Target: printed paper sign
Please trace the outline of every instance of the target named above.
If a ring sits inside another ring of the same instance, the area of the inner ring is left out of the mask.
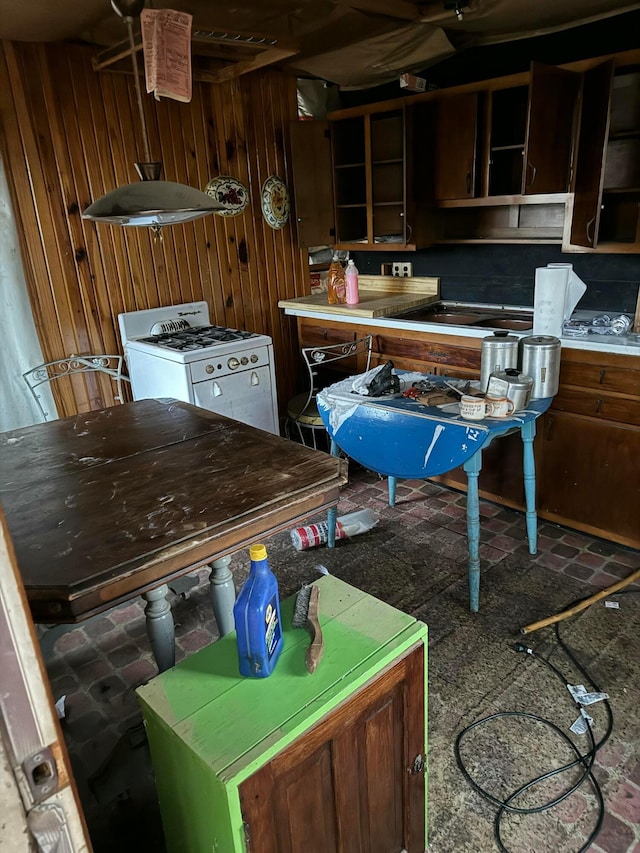
[[[162,96],[183,102],[190,102],[192,96],[191,37],[192,15],[168,9],[155,10],[151,9],[143,9],[141,13],[141,25],[146,85],[146,91],[153,94],[158,101]]]

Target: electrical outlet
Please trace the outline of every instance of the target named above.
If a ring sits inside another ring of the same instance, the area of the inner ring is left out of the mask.
[[[397,277],[412,277],[413,271],[412,263],[402,262],[392,262],[392,276]]]

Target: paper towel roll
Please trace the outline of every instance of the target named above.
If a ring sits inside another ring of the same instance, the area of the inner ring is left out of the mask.
[[[546,267],[535,269],[533,335],[549,335],[561,338],[570,270],[564,267]]]
[[[586,291],[586,285],[573,270],[572,264],[566,263],[548,263],[547,268],[558,268],[567,269],[568,273],[568,284],[566,292],[564,311],[564,320],[570,319],[579,301]]]

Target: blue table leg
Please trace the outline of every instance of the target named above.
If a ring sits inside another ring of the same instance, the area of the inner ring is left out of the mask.
[[[337,516],[337,506],[329,508],[327,520],[328,524],[327,537],[327,548],[334,548],[335,544],[335,535]],[[332,437],[330,448],[330,454],[335,457],[338,457],[340,451],[338,446]]]
[[[533,444],[536,432],[535,419],[522,424],[521,435],[523,443],[523,460],[526,513],[526,525],[530,554],[535,554],[537,550],[537,518],[535,493],[536,489],[535,466]]]
[[[396,500],[396,490],[397,478],[389,475],[388,480],[388,502],[389,506],[394,507]]]
[[[479,549],[480,518],[479,509],[478,476],[482,466],[482,451],[478,449],[464,464],[463,468],[467,475],[468,484],[467,499],[467,530],[469,561],[468,573],[469,577],[470,610],[478,613],[479,605],[480,570]]]

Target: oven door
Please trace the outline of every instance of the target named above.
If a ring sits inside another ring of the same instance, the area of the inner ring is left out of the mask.
[[[269,365],[265,365],[236,373],[221,376],[194,383],[193,388],[194,405],[218,413],[277,435],[276,425],[274,421],[274,410],[271,383],[271,373]]]

